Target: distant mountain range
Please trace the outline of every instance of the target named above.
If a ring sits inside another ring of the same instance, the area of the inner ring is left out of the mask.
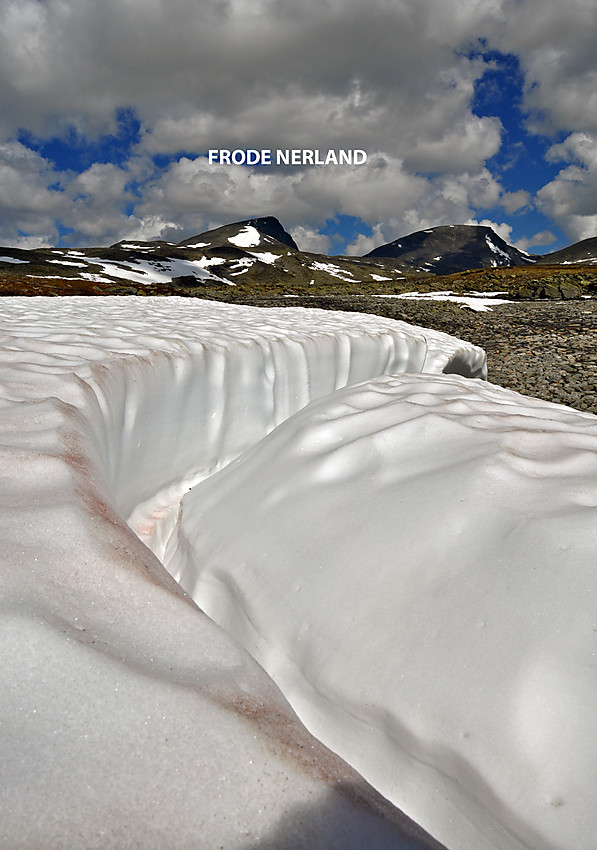
[[[374,249],[363,257],[329,256],[300,251],[292,237],[274,216],[248,219],[213,229],[178,243],[159,241],[122,241],[106,248],[44,248],[36,249],[0,248],[0,277],[15,280],[9,291],[14,293],[23,282],[33,283],[38,279],[86,282],[93,290],[108,284],[119,285],[119,292],[128,286],[165,284],[190,288],[204,285],[237,286],[266,284],[305,287],[314,284],[364,284],[368,289],[382,283],[389,286],[414,276],[419,281],[426,276],[451,275],[474,269],[496,269],[507,267],[597,265],[597,236],[548,255],[530,255],[508,244],[489,227],[465,225],[440,226],[416,232]]]
[[[509,245],[490,228],[482,226],[452,225],[438,227],[416,232],[379,247],[370,252],[366,257],[385,257],[398,260],[403,268],[407,267],[414,272],[431,272],[438,275],[449,274],[475,268],[484,268],[508,266],[518,266],[535,262],[537,258]]]
[[[404,271],[425,272],[441,275],[481,268],[521,266],[538,263],[552,265],[586,264],[597,263],[597,237],[584,240],[559,251],[545,255],[531,255],[508,244],[489,227],[468,225],[450,225],[436,227],[416,232],[381,246],[368,253],[365,257],[391,258],[399,262]]]

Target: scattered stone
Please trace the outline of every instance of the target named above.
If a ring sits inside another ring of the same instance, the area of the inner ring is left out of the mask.
[[[495,305],[490,312],[473,312],[448,303],[367,298],[340,298],[292,299],[292,305],[375,313],[448,333],[483,347],[487,353],[490,381],[528,395],[567,405],[597,414],[597,300],[548,300]],[[251,303],[272,306],[276,304],[288,306],[288,299],[253,299]]]

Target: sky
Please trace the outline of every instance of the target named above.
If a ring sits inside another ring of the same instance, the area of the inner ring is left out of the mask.
[[[107,245],[123,239],[179,241],[215,226],[262,215],[276,215],[304,251],[359,254],[412,232],[441,224],[488,224],[511,244],[534,253],[545,253],[597,234],[597,0],[344,0],[0,0],[0,245],[22,247]],[[368,159],[364,165],[249,166],[209,163],[208,151],[253,149],[365,150]]]

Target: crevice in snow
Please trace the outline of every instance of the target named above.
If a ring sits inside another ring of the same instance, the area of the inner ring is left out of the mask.
[[[9,298],[0,306],[4,335],[0,392],[3,465],[2,495],[7,497],[8,534],[3,540],[8,611],[23,625],[20,632],[11,620],[1,643],[6,661],[4,693],[34,710],[22,738],[2,742],[3,764],[12,759],[28,790],[12,802],[15,812],[27,811],[11,821],[11,836],[42,818],[43,843],[67,847],[75,834],[88,836],[89,817],[97,816],[97,798],[85,799],[86,780],[99,783],[103,817],[110,806],[116,812],[114,829],[132,830],[139,844],[154,849],[156,835],[171,834],[172,814],[189,847],[198,834],[194,781],[208,797],[200,809],[209,845],[240,846],[238,819],[257,825],[262,814],[256,811],[257,776],[268,776],[268,804],[278,813],[266,818],[266,833],[281,815],[271,788],[284,784],[282,770],[262,742],[278,716],[294,730],[298,723],[274,687],[238,646],[191,606],[155,558],[124,523],[126,518],[152,550],[167,561],[176,542],[179,501],[189,488],[239,456],[312,400],[379,375],[457,368],[469,376],[486,376],[484,352],[445,335],[370,316],[298,309],[263,310],[175,298]],[[311,778],[298,778],[294,762],[284,765],[293,807],[312,794]],[[223,775],[234,778],[234,810],[222,805],[209,783]],[[341,846],[383,846],[380,828],[367,820],[356,843],[341,842]],[[167,801],[160,811],[139,810],[138,799],[153,800],[158,793]],[[322,774],[314,785],[336,795],[335,781]],[[253,718],[258,711],[261,726],[244,726],[232,710]],[[403,846],[435,847],[429,837]],[[157,704],[163,713],[153,718],[146,708]],[[352,802],[345,807],[346,817],[355,813]],[[22,751],[25,738],[34,756]],[[183,789],[174,771],[183,770]],[[249,759],[255,759],[256,770],[248,772]],[[317,749],[317,765],[325,760]]]
[[[109,369],[104,365],[92,366],[85,380],[95,393],[101,419],[90,423],[102,448],[103,462],[111,492],[121,514],[140,526],[147,540],[147,512],[165,511],[172,492],[184,491],[187,481],[203,478],[230,462],[302,407],[340,387],[385,374],[454,371],[459,374],[484,377],[487,371],[483,351],[446,335],[390,321],[368,320],[365,316],[285,309],[266,311],[210,306],[204,307],[205,334],[198,327],[196,338],[156,342],[153,350],[131,357],[112,359]],[[220,312],[223,321],[214,336],[212,321]],[[237,328],[223,330],[227,317],[236,318]],[[157,500],[151,509],[138,506]]]

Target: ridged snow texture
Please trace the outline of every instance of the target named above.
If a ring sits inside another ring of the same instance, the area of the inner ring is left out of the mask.
[[[453,850],[569,850],[593,850],[597,833],[595,794],[597,787],[597,616],[597,417],[455,376],[405,375],[381,378],[339,391],[296,414],[255,448],[193,489],[182,501],[182,518],[169,568],[200,606],[248,649],[272,676],[311,731],[353,765],[379,790]]]
[[[335,750],[386,797],[453,850],[594,850],[596,772],[597,418],[486,384],[484,352],[443,335],[372,317],[290,309],[265,311],[179,299],[17,299],[2,300],[1,443],[2,552],[0,834],[10,848],[104,848],[428,848],[439,847],[322,744]],[[199,611],[141,540],[145,540],[197,602],[230,636]],[[272,679],[281,687],[317,740],[299,723]],[[272,676],[271,680],[239,645],[243,644]]]
[[[1,828],[10,848],[105,847],[436,847],[300,726],[274,684],[235,642],[235,638],[261,662],[314,734],[452,850],[594,850],[596,773],[597,417],[527,398],[484,382],[484,353],[449,337],[372,317],[293,310],[260,311],[175,299],[5,299],[1,412],[3,532]],[[230,638],[197,610],[123,521],[126,517],[200,606],[230,633]]]
[[[484,376],[484,352],[446,336],[375,317],[293,309],[264,311],[175,298],[5,298],[0,304],[1,581],[0,837],[11,850],[40,848],[219,847],[228,848],[432,848],[436,845],[302,728],[275,685],[239,645],[202,614],[126,524],[129,514],[140,535],[154,545],[175,545],[178,502],[184,491],[248,449],[304,405],[343,386],[385,374],[442,370]]]
[[[289,309],[264,311],[179,299],[17,299],[2,300],[1,445],[2,551],[0,834],[10,848],[93,848],[432,848],[437,846],[299,724],[272,679],[279,685],[313,733],[356,768],[370,783],[453,850],[594,850],[596,770],[597,418],[486,384],[484,353],[449,337],[377,318]],[[139,538],[147,542],[198,603],[230,636],[199,611]],[[236,640],[264,664],[271,680]]]

